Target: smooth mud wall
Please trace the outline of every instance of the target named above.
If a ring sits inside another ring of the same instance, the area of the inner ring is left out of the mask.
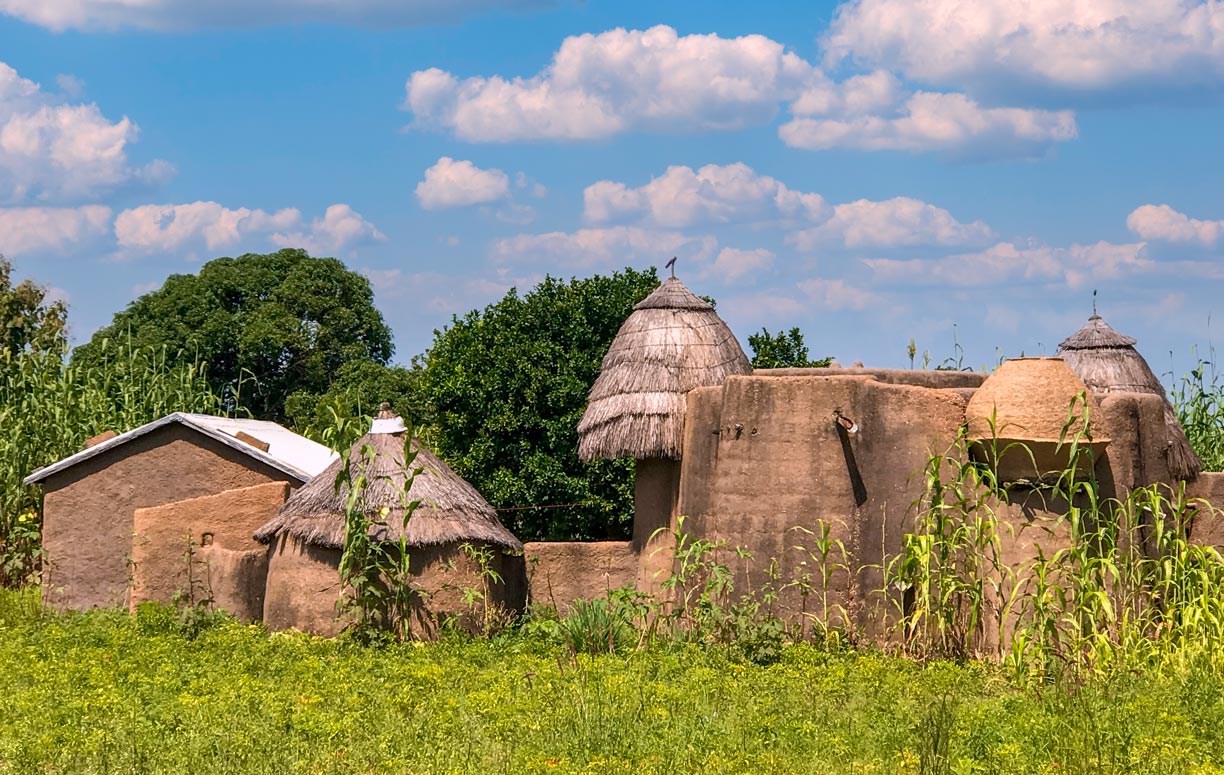
[[[289,495],[289,486],[282,482],[273,482],[135,511],[132,557],[133,584],[131,594],[132,609],[145,600],[170,604],[180,595],[194,602],[211,600],[213,606],[228,612],[245,622],[262,620],[269,549],[253,539],[252,533],[272,518]]]
[[[549,606],[562,613],[568,610],[575,601],[605,598],[611,590],[637,583],[639,569],[639,554],[633,551],[632,542],[534,542],[525,544],[524,553],[530,600],[532,604]]]

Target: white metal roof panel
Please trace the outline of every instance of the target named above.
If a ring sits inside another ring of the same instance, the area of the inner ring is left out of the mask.
[[[179,423],[192,428],[257,460],[280,470],[303,483],[324,470],[337,455],[331,450],[275,423],[265,421],[237,419],[190,413],[175,413],[115,437],[34,472],[24,480],[27,485],[40,483],[50,476],[172,423]],[[243,432],[269,445],[266,453],[235,437],[238,432]]]

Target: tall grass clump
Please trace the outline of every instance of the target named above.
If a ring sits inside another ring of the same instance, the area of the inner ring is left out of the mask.
[[[1213,362],[1199,361],[1198,365],[1187,374],[1174,386],[1171,397],[1179,420],[1193,448],[1203,461],[1205,471],[1224,471],[1224,384],[1217,373]]]
[[[220,413],[221,401],[208,385],[204,363],[183,363],[166,349],[140,348],[124,341],[107,341],[102,344],[103,359],[85,367],[66,360],[64,347],[38,351],[0,352],[0,455],[0,586],[18,586],[28,582],[38,567],[41,514],[41,489],[22,485],[22,480],[35,470],[81,450],[86,440],[108,430],[122,432],[177,411]]]

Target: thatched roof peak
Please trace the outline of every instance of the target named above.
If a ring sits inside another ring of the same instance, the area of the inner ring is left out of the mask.
[[[384,525],[370,529],[372,538],[384,541],[398,541],[402,535],[412,547],[465,542],[483,542],[518,551],[523,545],[500,521],[495,510],[476,490],[416,439],[411,439],[408,447],[416,456],[408,462],[404,446],[409,440],[401,419],[387,407],[381,410],[370,432],[355,443],[350,452],[352,477],[364,475],[368,483],[362,497],[365,514],[379,514]],[[344,461],[338,460],[287,499],[275,517],[255,533],[255,539],[267,544],[283,532],[319,547],[342,548],[344,544],[347,486],[341,476]],[[404,526],[405,504],[410,500],[421,501]],[[408,481],[414,470],[418,471],[410,486]]]
[[[1077,350],[1132,347],[1137,343],[1136,339],[1121,333],[1112,328],[1098,315],[1094,313],[1082,328],[1059,344],[1059,350]]]
[[[1160,395],[1164,400],[1164,416],[1167,433],[1165,454],[1171,475],[1177,480],[1194,480],[1203,469],[1203,463],[1191,445],[1162,384],[1141,354],[1135,349],[1136,339],[1114,330],[1094,311],[1088,322],[1078,331],[1060,344],[1058,351],[1067,364],[1095,394],[1104,395],[1113,392],[1133,392]]]
[[[637,306],[622,326],[602,362],[600,374],[590,392],[588,406],[579,425],[579,457],[584,460],[603,458],[630,457],[639,459],[680,457],[687,392],[697,387],[721,384],[730,375],[750,373],[751,365],[735,337],[710,304],[697,296],[672,276]]]
[[[694,294],[674,275],[664,280],[657,289],[634,307],[635,310],[658,309],[707,311],[714,311],[712,305]]]
[[[401,417],[392,410],[389,403],[383,402],[380,406],[380,410],[373,421],[370,434],[390,434],[395,435],[407,433],[407,428]]]

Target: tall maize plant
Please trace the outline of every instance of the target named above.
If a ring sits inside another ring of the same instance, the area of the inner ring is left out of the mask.
[[[103,343],[104,358],[87,367],[69,364],[59,348],[48,351],[0,352],[0,586],[19,586],[33,579],[40,561],[41,488],[24,486],[21,481],[33,471],[82,449],[86,440],[109,429],[122,432],[177,411],[220,413],[223,404],[207,383],[204,363],[183,363],[164,349],[138,348],[123,340]]]

